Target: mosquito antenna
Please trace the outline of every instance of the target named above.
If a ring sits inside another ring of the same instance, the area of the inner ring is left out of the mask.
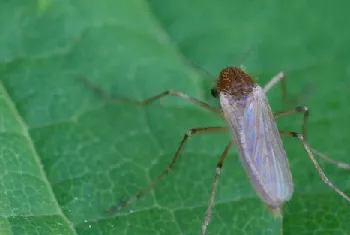
[[[187,59],[188,62],[196,68],[200,70],[209,76],[215,79],[216,79],[216,76],[215,76],[205,69],[203,68],[199,65],[193,61]]]
[[[253,47],[261,43],[263,41],[261,40],[259,41],[258,41],[255,43],[250,44],[249,46],[240,57],[238,61],[240,61],[240,65],[242,65],[247,58],[248,58],[252,51]]]
[[[238,61],[241,61],[241,64],[248,58],[252,50],[253,46],[257,45],[257,44],[261,43],[261,40],[255,43],[251,44],[250,45],[240,57]],[[210,77],[214,78],[215,79],[218,77],[216,76],[215,76],[195,62],[191,60],[187,59],[186,60],[187,62],[196,68],[203,72]]]

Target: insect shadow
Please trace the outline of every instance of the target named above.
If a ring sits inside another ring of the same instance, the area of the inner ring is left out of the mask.
[[[167,96],[175,96],[215,113],[224,119],[228,126],[202,127],[189,129],[185,134],[169,166],[148,186],[134,196],[118,205],[106,211],[107,215],[121,210],[146,194],[173,169],[179,158],[185,144],[190,137],[197,134],[231,132],[232,136],[225,148],[217,164],[211,194],[200,234],[204,235],[210,220],[220,173],[227,155],[232,146],[236,144],[242,164],[256,193],[268,207],[274,216],[281,216],[283,204],[291,198],[294,190],[289,163],[281,139],[281,135],[292,137],[299,140],[324,183],[349,202],[350,198],[330,181],[315,158],[315,154],[326,161],[340,168],[350,169],[350,164],[337,161],[325,155],[310,147],[306,141],[309,110],[305,105],[273,114],[265,94],[278,83],[282,83],[282,98],[286,102],[286,80],[282,71],[273,77],[263,88],[258,85],[252,77],[239,67],[227,67],[222,70],[216,80],[216,85],[210,92],[220,103],[219,109],[177,90],[168,90],[142,101],[120,96],[110,96],[106,92],[85,79],[81,81],[90,89],[101,96],[115,100],[140,105],[147,105]],[[278,118],[298,113],[303,114],[302,133],[278,130],[275,120]]]

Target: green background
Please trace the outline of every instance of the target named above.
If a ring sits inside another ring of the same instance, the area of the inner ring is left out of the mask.
[[[191,138],[175,170],[149,194],[117,215],[105,217],[104,210],[137,192],[152,181],[169,163],[185,131],[193,127],[226,125],[221,119],[210,113],[176,98],[168,98],[147,107],[109,101],[97,96],[76,80],[85,77],[110,93],[141,99],[171,88],[180,90],[200,99],[215,104],[209,92],[215,80],[193,66],[192,61],[213,74],[217,74],[225,66],[243,64],[262,86],[275,74],[282,70],[288,75],[288,92],[291,98],[297,98],[306,88],[308,94],[302,102],[310,108],[309,143],[315,148],[337,159],[349,162],[349,142],[350,58],[349,1],[271,1],[193,0],[189,1],[95,0],[56,1],[52,0],[18,0],[8,1],[0,0],[0,6],[0,137],[0,233],[5,235],[54,234],[104,235],[199,234],[210,192],[216,163],[229,138],[227,134],[210,134]],[[286,204],[283,219],[274,219],[252,190],[234,149],[230,152],[220,179],[215,208],[208,234],[350,234],[350,205],[322,182],[298,141],[288,137],[283,139],[290,161],[295,183],[295,192],[291,201]],[[320,161],[330,179],[341,189],[350,194],[350,173]],[[299,131],[302,121],[301,115],[278,119],[279,128],[284,130]],[[276,87],[268,94],[273,110],[280,111],[291,107],[281,103],[281,90]]]

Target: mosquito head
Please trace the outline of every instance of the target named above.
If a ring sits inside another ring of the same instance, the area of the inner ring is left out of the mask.
[[[227,67],[221,71],[219,76],[217,80],[216,88],[214,88],[217,92],[216,91],[218,97],[218,93],[222,92],[229,95],[233,96],[236,99],[240,99],[245,97],[249,95],[253,90],[253,89],[256,85],[255,81],[246,73],[241,69],[237,67]],[[212,88],[212,94],[215,93]]]

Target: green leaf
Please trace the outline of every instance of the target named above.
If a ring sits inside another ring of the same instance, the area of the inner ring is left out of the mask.
[[[215,75],[225,66],[243,64],[262,86],[274,75],[281,70],[287,73],[288,93],[291,98],[299,97],[307,87],[311,87],[302,103],[310,107],[309,142],[316,149],[342,161],[349,161],[349,90],[350,34],[348,28],[350,3],[346,1],[330,2],[308,1],[198,1],[128,0],[120,1],[66,1],[34,1],[14,0],[1,2],[0,15],[0,87],[1,153],[0,234],[75,234],[93,235],[136,234],[199,234],[210,195],[216,164],[229,138],[229,134],[212,134],[195,136],[189,140],[174,170],[148,194],[116,215],[106,216],[104,211],[130,197],[148,185],[168,166],[185,132],[194,127],[226,125],[219,117],[175,97],[168,97],[147,107],[119,102],[112,102],[95,94],[77,81],[83,77],[111,93],[138,99],[143,99],[169,89],[176,89],[217,106],[217,102],[209,97],[214,79],[195,67],[191,61]],[[221,174],[212,218],[207,234],[349,234],[350,205],[322,182],[298,140],[284,137],[284,145],[288,154],[295,184],[295,192],[291,201],[286,204],[283,218],[274,218],[252,190],[235,149],[231,151]],[[320,161],[329,179],[346,193],[350,194],[350,172]],[[278,126],[284,130],[299,131],[302,123],[301,114],[279,119]],[[290,108],[282,103],[280,90],[276,87],[268,94],[273,110],[278,111]]]

